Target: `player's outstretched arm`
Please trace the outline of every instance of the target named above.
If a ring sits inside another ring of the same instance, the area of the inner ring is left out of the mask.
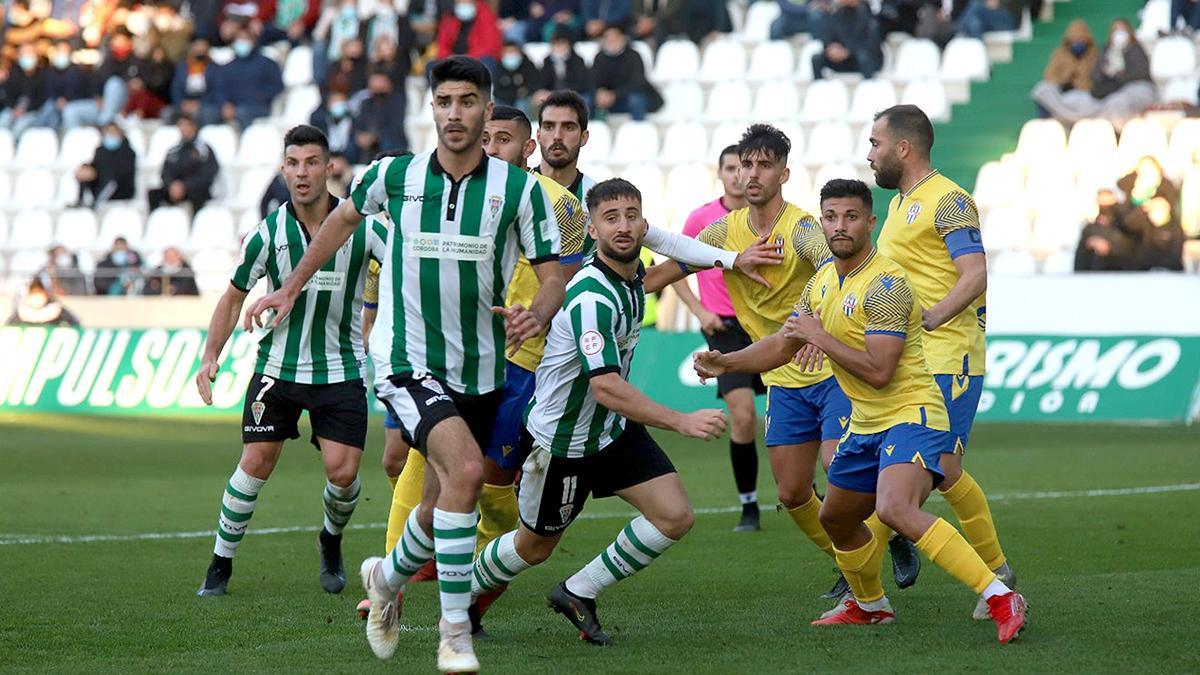
[[[777,246],[769,242],[770,234],[765,235],[752,245],[740,253],[712,246],[702,241],[680,234],[670,233],[651,226],[644,244],[659,254],[671,258],[672,262],[655,265],[648,270],[643,282],[646,293],[656,292],[669,285],[684,278],[696,269],[706,269],[714,267],[736,271],[767,288],[771,286],[760,273],[758,267],[781,264],[783,257]]]
[[[694,367],[702,382],[727,373],[765,373],[788,363],[803,345],[801,341],[776,333],[743,349],[723,354],[714,350],[694,354]]]
[[[548,327],[554,315],[562,305],[565,298],[565,283],[561,266],[555,259],[532,266],[539,281],[539,288],[529,308],[516,304],[506,307],[493,306],[492,311],[505,317],[507,355],[514,356],[525,341],[543,333]]]
[[[878,389],[886,387],[892,380],[904,347],[905,339],[904,334],[869,332],[865,335],[866,351],[860,351],[842,343],[823,329],[818,312],[816,316],[801,314],[790,317],[781,332],[789,337],[813,345],[849,373]]]
[[[956,316],[969,306],[972,302],[986,291],[987,283],[986,254],[982,253],[967,253],[954,258],[953,262],[958,272],[958,279],[955,284],[943,299],[932,306],[923,310],[923,327],[927,330],[934,330]]]
[[[275,322],[280,321],[288,314],[301,291],[315,273],[331,258],[359,226],[363,217],[356,209],[352,200],[344,200],[327,216],[298,265],[291,273],[280,289],[261,298],[246,312],[244,326],[246,330],[264,326],[262,316],[268,309],[276,312]]]
[[[201,398],[207,406],[212,404],[211,384],[215,379],[219,370],[219,361],[220,355],[233,331],[248,293],[241,290],[230,284],[218,302],[210,321],[200,370],[196,377],[196,385]]]
[[[655,402],[623,379],[615,372],[608,372],[591,377],[590,383],[594,396],[599,404],[631,421],[676,432],[688,437],[710,440],[722,434],[727,424],[724,412],[716,409],[704,409],[689,413],[679,412]]]

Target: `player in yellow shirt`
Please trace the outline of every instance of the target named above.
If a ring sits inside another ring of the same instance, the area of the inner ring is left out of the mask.
[[[770,287],[759,285],[737,275],[726,274],[726,284],[737,316],[754,342],[775,334],[784,324],[809,279],[832,259],[818,222],[804,210],[783,200],[782,187],[790,175],[786,165],[791,143],[785,134],[769,124],[750,125],[738,145],[745,196],[750,206],[732,212],[700,232],[696,239],[717,247],[739,252],[766,235],[776,243],[784,257],[782,265],[764,271]],[[812,488],[817,459],[827,466],[850,418],[851,406],[827,365],[808,373],[788,361],[761,377],[768,386],[765,439],[780,501],[806,536],[832,558],[833,545],[819,522],[821,500]],[[896,539],[892,554],[901,588],[914,584],[919,570],[919,558],[903,539]],[[839,598],[846,590],[841,580],[826,596]],[[647,275],[648,282],[664,267],[682,274],[676,265],[654,267]],[[887,537],[886,528],[874,520],[881,540]]]
[[[860,181],[839,179],[828,182],[821,190],[822,227],[835,261],[817,272],[803,291],[795,313],[778,333],[734,354],[705,353],[696,355],[696,370],[704,379],[730,371],[756,371],[786,363],[801,349],[819,350],[832,364],[834,375],[854,407],[850,422],[828,471],[829,490],[821,510],[820,521],[834,543],[837,561],[853,592],[840,607],[812,623],[819,625],[889,623],[895,618],[880,582],[881,549],[865,520],[876,510],[883,522],[916,544],[933,562],[986,599],[1001,643],[1010,642],[1025,625],[1025,599],[1004,584],[952,525],[920,509],[931,492],[944,478],[939,462],[953,453],[955,443],[942,395],[927,366],[922,344],[921,311],[902,267],[877,252],[870,242],[874,222],[870,189]]]
[[[1003,553],[984,491],[961,466],[983,387],[985,367],[986,283],[986,256],[980,235],[978,211],[969,193],[931,167],[930,154],[934,139],[932,123],[916,105],[898,105],[878,113],[872,127],[869,160],[879,186],[900,191],[891,201],[877,244],[880,252],[906,269],[922,314],[927,362],[943,394],[956,444],[954,454],[946,457],[942,465],[946,478],[938,489],[952,508],[967,539],[992,570],[1014,588],[1017,580]],[[972,616],[977,619],[988,619],[987,606],[979,601]]]

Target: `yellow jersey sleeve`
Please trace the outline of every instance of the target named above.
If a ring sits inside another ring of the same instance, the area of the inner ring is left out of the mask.
[[[885,334],[903,338],[907,338],[909,320],[913,307],[913,296],[906,279],[900,276],[885,273],[880,275],[871,282],[864,297],[863,306],[866,322],[864,331],[865,335],[878,334]]]
[[[800,296],[794,310],[794,314],[802,314],[810,316],[814,314],[811,296],[815,287],[816,280],[819,275],[814,275],[809,280]]]
[[[954,231],[969,228],[979,229],[980,225],[977,207],[971,196],[962,190],[955,190],[942,195],[935,210],[934,217],[934,226],[938,235],[944,240]]]
[[[728,217],[723,217],[706,227],[696,236],[697,240],[714,247],[726,250],[735,250],[728,248],[729,228]]]
[[[367,276],[364,283],[363,300],[364,307],[368,309],[376,309],[378,304],[379,283],[380,263],[372,259],[369,263]]]
[[[832,255],[829,249],[823,232],[817,220],[812,215],[806,215],[797,222],[792,234],[792,246],[797,256],[807,261],[815,270],[819,270],[823,265],[831,260]]]

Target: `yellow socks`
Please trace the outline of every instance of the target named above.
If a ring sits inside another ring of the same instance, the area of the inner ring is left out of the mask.
[[[834,558],[834,547],[829,537],[824,530],[820,523],[819,514],[822,503],[814,491],[805,504],[788,510],[790,516],[809,539],[819,548],[830,556]]]
[[[880,572],[884,546],[879,545],[873,533],[871,540],[859,548],[849,551],[835,550],[835,558],[853,593],[856,600],[860,602],[876,602],[884,596]]]
[[[986,497],[976,481],[964,470],[958,481],[948,490],[941,493],[946,502],[951,506],[961,526],[963,535],[991,570],[999,569],[1007,560],[1001,549],[995,527]]]
[[[407,458],[405,466],[394,487],[390,509],[386,537],[386,551],[390,552],[395,546],[404,529],[405,523],[409,515],[421,502],[426,462],[424,457],[415,449],[410,449]]]
[[[479,500],[480,518],[477,531],[476,556],[489,543],[501,535],[516,529],[518,521],[518,501],[512,485],[494,485],[485,483],[482,487]]]
[[[943,519],[938,518],[916,543],[916,547],[932,561],[952,576],[972,589],[975,593],[980,594],[997,578],[980,557],[957,530]]]
[[[880,520],[877,513],[873,512],[865,522],[867,526],[871,531],[877,543],[881,548],[885,546],[893,533],[891,529]]]

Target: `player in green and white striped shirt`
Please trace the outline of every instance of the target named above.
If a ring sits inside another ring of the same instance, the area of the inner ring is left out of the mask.
[[[257,302],[250,312],[256,318],[270,308],[285,316],[303,284],[350,235],[353,221],[386,210],[393,224],[380,276],[379,309],[369,350],[376,369],[376,394],[400,420],[407,441],[426,455],[434,479],[421,506],[411,513],[399,543],[386,559],[368,558],[360,568],[371,605],[366,637],[377,657],[390,658],[399,643],[397,594],[415,571],[436,554],[442,610],[438,665],[445,673],[478,671],[468,617],[471,565],[477,528],[476,501],[482,481],[482,446],[491,436],[505,375],[505,342],[513,347],[544,330],[563,299],[564,285],[558,261],[559,237],[555,224],[546,218],[544,197],[536,179],[520,168],[484,155],[480,138],[491,109],[491,76],[477,59],[457,56],[440,61],[431,69],[432,107],[438,138],[438,149],[411,157],[385,158],[373,164],[352,191],[351,200],[335,209],[285,287]],[[521,252],[532,264],[541,286],[529,308],[501,315],[507,286]]]
[[[596,593],[650,564],[689,530],[693,519],[691,506],[673,465],[643,425],[669,429],[689,437],[710,440],[724,432],[725,413],[714,408],[683,414],[654,402],[626,381],[640,332],[644,308],[643,269],[638,257],[648,227],[641,214],[641,195],[635,186],[619,178],[598,183],[588,194],[589,230],[598,247],[595,255],[570,281],[564,306],[552,320],[544,356],[537,370],[535,393],[528,410],[521,448],[528,452],[519,493],[521,526],[491,542],[479,555],[473,568],[473,591],[480,595],[509,583],[518,573],[548,559],[565,530],[583,509],[588,496],[619,496],[641,512],[599,556],[549,593],[551,608],[567,617],[589,642],[611,644],[595,613]]]
[[[321,557],[320,583],[327,592],[340,593],[345,583],[341,552],[341,535],[354,510],[359,494],[358,468],[367,428],[366,392],[361,375],[365,360],[361,328],[362,295],[370,259],[382,259],[386,249],[386,229],[379,223],[359,219],[345,245],[326,263],[298,297],[295,310],[267,330],[260,343],[255,373],[247,391],[243,414],[243,452],[223,496],[213,557],[199,595],[224,595],[231,573],[233,555],[246,530],[262,486],[274,469],[286,439],[299,438],[298,419],[307,410],[313,429],[313,443],[320,449],[328,481],[323,493],[325,521],[318,540]],[[230,336],[249,290],[264,276],[271,291],[281,287],[299,261],[325,216],[340,202],[328,193],[329,147],[325,135],[313,126],[300,125],[287,132],[282,170],[289,192],[289,200],[268,216],[245,238],[241,259],[212,317],[197,384],[204,403],[211,404],[211,382],[217,377],[219,356]]]

